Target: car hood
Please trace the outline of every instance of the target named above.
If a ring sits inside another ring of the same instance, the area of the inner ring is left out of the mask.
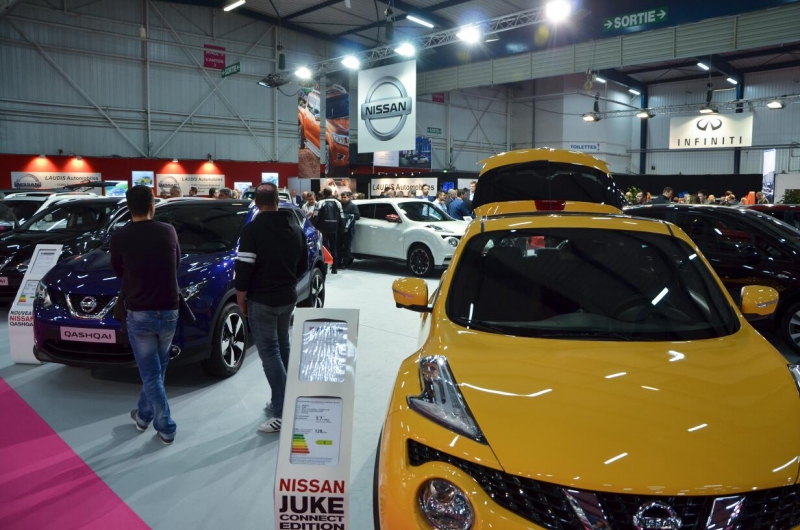
[[[13,232],[4,237],[0,238],[0,255],[8,256],[14,254],[17,261],[30,257],[38,244],[63,244],[62,255],[65,257],[87,251],[101,244],[102,238],[92,233],[80,233],[64,231],[58,232]]]
[[[332,132],[341,135],[349,135],[349,117],[344,117],[340,118],[326,119],[326,131],[329,127]]]
[[[588,490],[649,492],[665,495],[707,495],[783,486],[796,483],[800,450],[800,395],[784,359],[746,323],[737,334],[719,339],[675,343],[644,342],[570,341],[507,337],[469,331],[451,324],[438,343],[443,344],[454,376],[478,424],[501,465],[509,473]]]
[[[469,223],[469,222],[461,220],[454,221],[445,221],[425,222],[420,224],[427,226],[437,226],[452,233],[452,235],[463,236]],[[437,234],[444,235],[448,235],[444,232],[435,231]]]

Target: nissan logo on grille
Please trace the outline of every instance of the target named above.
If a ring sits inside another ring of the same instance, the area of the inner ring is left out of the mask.
[[[671,506],[660,502],[651,502],[641,506],[633,517],[633,523],[637,530],[677,530],[681,528],[682,522],[677,513]]]
[[[367,129],[372,136],[381,141],[387,141],[396,137],[402,130],[412,110],[412,102],[402,82],[394,76],[385,76],[378,79],[370,88],[360,110],[361,117],[364,121]],[[387,119],[385,124],[380,123]]]
[[[80,302],[80,308],[86,313],[90,313],[96,309],[97,305],[97,300],[92,296],[85,296]]]
[[[698,121],[696,125],[697,128],[702,131],[706,131],[710,126],[712,131],[716,131],[722,127],[722,121],[717,118],[707,119],[709,118],[703,118]]]

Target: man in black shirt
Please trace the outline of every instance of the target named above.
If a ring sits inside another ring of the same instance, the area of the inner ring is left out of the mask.
[[[292,212],[278,210],[279,197],[277,187],[271,183],[263,183],[255,190],[254,199],[259,212],[255,218],[243,228],[235,266],[237,303],[243,314],[247,317],[271,392],[271,413],[267,421],[257,429],[262,432],[279,432],[281,427],[287,367],[290,348],[289,332],[290,318],[297,300],[296,287],[299,280],[308,269],[308,254],[304,235]]]
[[[151,189],[138,184],[127,191],[126,196],[132,222],[115,232],[111,239],[111,263],[116,275],[122,278],[122,290],[127,317],[128,335],[143,384],[138,407],[129,413],[138,430],[144,432],[152,420],[158,438],[168,446],[174,441],[176,425],[171,417],[163,382],[178,318],[179,296],[177,270],[180,259],[180,249],[175,229],[169,224],[153,221],[154,199]]]
[[[355,221],[360,220],[360,213],[358,208],[352,201],[352,192],[346,191],[341,194],[341,202],[345,220],[343,231],[341,237],[339,252],[338,256],[339,260],[339,268],[343,269],[349,267],[353,261],[353,257],[351,251],[352,240],[354,236],[356,225]]]

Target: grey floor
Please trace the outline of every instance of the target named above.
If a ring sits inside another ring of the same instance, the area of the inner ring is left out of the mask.
[[[256,433],[256,428],[264,419],[263,406],[269,398],[269,389],[256,352],[251,348],[238,375],[223,381],[206,376],[197,365],[170,368],[166,383],[171,409],[179,429],[175,444],[166,448],[154,438],[152,429],[139,435],[127,415],[137,401],[140,385],[136,370],[88,370],[49,364],[40,366],[14,365],[10,358],[8,341],[0,338],[0,375],[141,518],[154,529],[273,529],[273,488],[279,436]],[[351,528],[372,529],[372,477],[377,440],[399,363],[416,350],[419,315],[395,308],[391,293],[392,280],[407,273],[401,265],[358,261],[352,269],[328,276],[326,307],[360,308],[350,494]],[[7,337],[7,312],[0,312],[0,337]],[[432,289],[439,279],[430,279],[428,287]]]

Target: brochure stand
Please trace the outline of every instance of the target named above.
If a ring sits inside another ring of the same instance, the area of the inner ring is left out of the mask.
[[[359,311],[354,309],[299,309],[295,311],[291,353],[289,361],[274,496],[276,529],[287,530],[310,528],[327,528],[345,530],[349,528],[350,461],[352,438],[355,364]]]
[[[36,246],[35,250],[8,315],[8,332],[11,358],[15,363],[24,364],[41,364],[33,354],[33,307],[38,283],[45,275],[60,259],[63,244],[41,244]]]

